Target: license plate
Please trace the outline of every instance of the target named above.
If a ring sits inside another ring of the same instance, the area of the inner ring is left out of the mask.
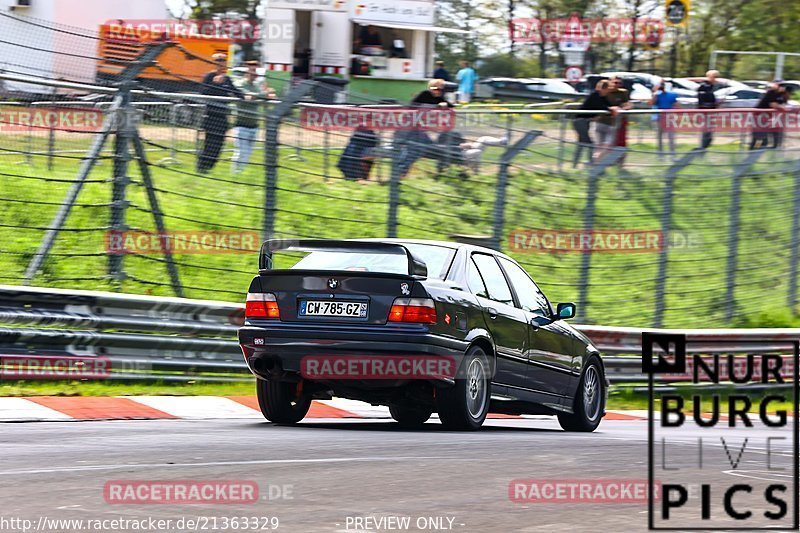
[[[310,301],[300,301],[299,312],[300,316],[319,316],[342,317],[366,318],[368,311],[368,304],[359,302],[327,301]]]

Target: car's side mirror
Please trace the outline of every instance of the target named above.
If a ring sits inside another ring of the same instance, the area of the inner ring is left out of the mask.
[[[576,316],[576,305],[573,303],[560,303],[557,305],[556,318],[557,320],[564,319],[568,319],[572,318]]]

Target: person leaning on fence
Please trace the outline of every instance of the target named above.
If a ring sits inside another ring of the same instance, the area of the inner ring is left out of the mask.
[[[775,80],[764,94],[756,106],[757,109],[774,110],[773,112],[782,112],[787,110],[787,97],[786,90],[781,84],[781,80]],[[777,129],[771,132],[761,131],[753,131],[749,150],[768,148],[770,133],[773,139],[773,144],[772,148],[777,148],[781,144],[783,132]]]
[[[623,87],[622,79],[614,75],[610,80],[610,89],[607,98],[611,106],[621,109],[629,109],[633,106],[630,101],[630,94],[628,90]],[[615,127],[614,139],[613,146],[624,147],[627,145],[627,135],[628,119],[623,115],[618,115],[613,122]],[[624,156],[619,159],[620,168],[624,162]]]
[[[197,162],[197,171],[204,174],[209,172],[215,165],[225,141],[225,136],[229,128],[228,118],[230,111],[226,101],[207,101],[205,116],[203,122],[203,128],[205,135],[203,147]],[[212,56],[216,69],[204,76],[200,94],[212,96],[232,96],[241,98],[244,96],[239,89],[235,87],[231,79],[227,74],[227,54],[219,53]]]
[[[665,83],[662,81],[655,84],[650,102],[654,109],[662,110],[662,113],[680,106],[677,100],[678,94],[668,90]],[[656,127],[657,133],[657,141],[659,157],[663,154],[663,141],[665,135],[667,138],[670,153],[673,155],[676,153],[675,132],[665,130],[667,114],[653,114],[652,119]]]
[[[597,84],[595,89],[584,101],[579,109],[584,110],[601,111],[608,112],[601,114],[582,114],[575,121],[574,126],[579,137],[578,151],[587,146],[589,147],[589,158],[592,162],[601,157],[614,141],[614,124],[617,108],[611,106],[608,97],[611,86],[609,80],[601,80]],[[595,121],[595,133],[600,151],[594,155],[592,148],[593,143],[589,134],[591,121]],[[577,156],[574,163],[577,163]]]
[[[237,103],[237,109],[234,136],[234,152],[232,163],[234,174],[242,171],[248,163],[258,134],[259,119],[262,114],[261,109],[261,102],[265,98],[275,98],[275,93],[267,86],[266,81],[256,83],[258,61],[250,61],[246,63],[248,69],[243,80],[237,86],[244,96],[244,100]]]
[[[715,83],[718,76],[719,72],[715,70],[709,70],[706,74],[706,78],[699,86],[697,90],[698,104],[698,109],[716,109],[717,103],[715,92]],[[713,133],[710,131],[704,131],[701,135],[701,148],[705,149],[709,147],[713,140]]]
[[[402,145],[402,150],[399,160],[400,175],[405,176],[415,161],[424,155],[426,148],[434,143],[426,133],[421,130],[415,129],[407,131],[398,131],[395,135],[395,142]],[[450,108],[454,106],[444,98],[445,81],[441,79],[434,79],[429,82],[427,89],[417,94],[411,102],[411,107],[434,108]]]

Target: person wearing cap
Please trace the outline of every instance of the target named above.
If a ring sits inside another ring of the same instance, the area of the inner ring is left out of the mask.
[[[246,64],[248,69],[243,80],[237,86],[244,96],[244,100],[237,103],[237,109],[234,133],[234,154],[232,160],[233,173],[236,174],[244,170],[249,161],[258,134],[259,118],[261,114],[260,100],[267,98],[275,98],[275,93],[268,86],[265,81],[256,84],[258,61],[248,61]]]
[[[205,135],[203,147],[197,162],[197,172],[203,174],[208,173],[216,164],[225,141],[225,136],[229,128],[228,118],[230,110],[226,101],[209,100],[206,105],[206,111],[203,122],[203,128]],[[223,53],[218,53],[211,56],[216,68],[204,76],[201,88],[201,94],[211,96],[223,96],[243,98],[243,94],[233,83],[227,72],[227,56]]]

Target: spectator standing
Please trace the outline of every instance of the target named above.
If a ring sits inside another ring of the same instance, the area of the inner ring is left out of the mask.
[[[436,69],[434,70],[432,78],[437,79],[441,79],[446,82],[451,81],[449,72],[445,69],[444,62],[440,60],[435,62]]]
[[[665,111],[679,107],[678,98],[678,94],[669,90],[664,82],[660,82],[653,88],[653,95],[650,102],[654,109]],[[663,146],[664,136],[667,137],[670,153],[674,155],[676,151],[675,138],[675,133],[672,131],[665,131],[664,126],[666,118],[666,114],[654,114],[652,118],[656,126],[657,134],[658,151],[661,156],[663,153]]]
[[[715,109],[717,106],[717,100],[714,92],[715,88],[715,83],[718,76],[719,72],[715,70],[709,70],[706,74],[706,78],[699,86],[697,90],[698,96],[698,109]],[[701,148],[705,149],[709,147],[713,140],[713,133],[710,131],[704,131],[701,136]]]
[[[248,69],[243,81],[237,86],[243,94],[244,100],[238,103],[237,108],[234,137],[233,174],[239,173],[245,168],[249,161],[258,133],[259,120],[261,113],[259,100],[275,97],[275,93],[269,89],[266,82],[256,83],[258,61],[250,61],[246,63]]]
[[[469,62],[464,60],[465,61],[461,61],[461,68],[456,75],[456,80],[459,84],[457,100],[462,103],[469,103],[474,93],[474,88],[478,77],[476,71],[471,67]]]
[[[595,133],[600,151],[592,157],[590,152],[590,157],[593,162],[602,157],[614,141],[614,122],[617,112],[617,108],[612,106],[608,100],[608,96],[611,89],[611,84],[609,80],[601,80],[597,84],[595,89],[584,101],[580,108],[582,110],[589,110],[606,112],[601,114],[589,114],[581,115],[582,118],[588,121],[595,120]],[[589,143],[591,143],[591,139],[588,134],[588,123],[587,121],[585,137],[589,139]],[[581,133],[576,124],[580,139]]]
[[[633,106],[630,102],[630,94],[628,90],[624,88],[621,78],[615,76],[610,79],[610,89],[607,98],[611,107],[616,107],[620,109],[629,109]],[[627,144],[627,133],[628,119],[624,116],[619,116],[616,120],[616,124],[614,146],[625,147]],[[620,164],[623,162],[621,158]]]
[[[769,87],[756,106],[757,109],[772,110],[776,112],[786,111],[787,97],[786,90],[781,84],[783,80],[775,80]],[[749,150],[767,148],[769,143],[769,133],[764,131],[753,131]],[[779,130],[770,132],[773,139],[773,144],[772,148],[778,148],[782,142],[783,132]]]
[[[228,118],[230,111],[227,102],[210,100],[206,105],[206,111],[203,122],[203,129],[205,133],[203,148],[197,162],[197,171],[203,174],[208,173],[215,165],[225,141],[225,136],[229,127]],[[228,96],[243,97],[241,91],[235,87],[231,79],[227,74],[227,59],[226,54],[219,53],[212,56],[216,69],[204,76],[200,94],[212,96]]]

